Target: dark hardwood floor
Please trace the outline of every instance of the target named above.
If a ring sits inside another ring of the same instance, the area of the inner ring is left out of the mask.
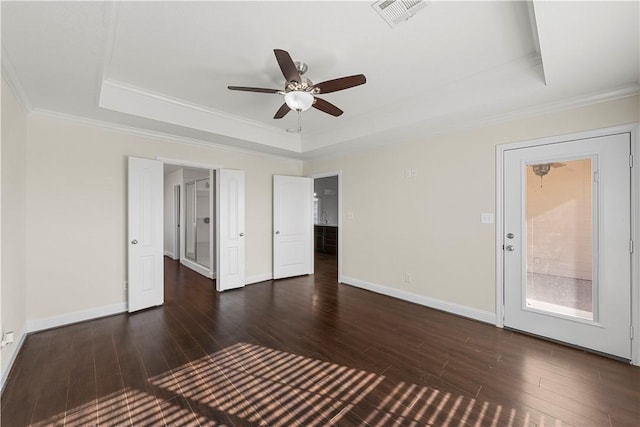
[[[518,426],[523,425],[638,426],[640,421],[640,368],[574,349],[336,283],[335,257],[321,256],[316,261],[316,275],[256,284],[219,294],[210,281],[170,260],[165,260],[166,305],[131,315],[124,314],[29,335],[16,361],[1,400],[2,427],[51,425],[85,426],[162,425],[172,426],[265,425],[301,426],[350,425]]]

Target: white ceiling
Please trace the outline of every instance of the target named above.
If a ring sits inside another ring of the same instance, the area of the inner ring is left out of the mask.
[[[216,144],[299,158],[307,158],[400,141],[512,116],[638,93],[640,74],[640,11],[638,2],[430,2],[422,12],[392,30],[371,7],[371,1],[197,2],[2,2],[2,73],[30,110],[71,116]],[[272,118],[283,101],[280,95],[228,91],[228,85],[283,89],[284,81],[272,49],[281,48],[310,66],[306,76],[316,83],[343,76],[362,73],[368,78],[365,85],[322,96],[346,112],[337,119],[314,109],[302,113],[302,134],[286,132],[298,123],[294,111],[279,121]]]

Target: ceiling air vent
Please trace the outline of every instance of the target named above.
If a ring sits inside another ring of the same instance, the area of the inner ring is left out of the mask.
[[[375,2],[372,6],[391,28],[393,28],[407,20],[426,7],[428,3],[423,0],[380,0]]]

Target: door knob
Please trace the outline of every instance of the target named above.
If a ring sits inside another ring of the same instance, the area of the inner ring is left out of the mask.
[[[131,244],[135,245],[136,244],[139,242],[135,239],[134,238],[131,242]]]
[[[514,238],[514,234],[512,233],[507,233],[506,237],[509,239],[513,239]]]
[[[515,250],[515,249],[513,245],[508,245],[505,247],[506,251],[510,251],[511,252]]]
[[[275,234],[280,234],[280,231],[276,231]]]
[[[239,233],[239,236],[242,237],[244,236],[244,233],[240,232],[242,233]]]

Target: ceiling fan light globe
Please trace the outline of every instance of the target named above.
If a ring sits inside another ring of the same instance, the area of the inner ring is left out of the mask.
[[[314,99],[313,95],[311,93],[304,91],[290,91],[285,94],[284,97],[285,102],[289,108],[295,111],[306,111],[312,106]]]

